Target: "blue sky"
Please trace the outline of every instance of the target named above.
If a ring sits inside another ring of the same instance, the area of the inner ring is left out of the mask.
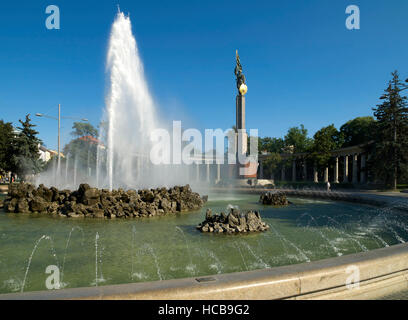
[[[63,116],[87,117],[95,125],[100,121],[107,87],[105,60],[110,28],[119,4],[122,11],[129,13],[150,88],[162,115],[175,120],[182,120],[187,127],[228,129],[235,121],[235,85],[234,81],[235,48],[239,51],[248,86],[246,98],[247,128],[258,128],[260,136],[283,136],[289,127],[304,124],[310,135],[323,126],[333,123],[338,127],[354,117],[372,114],[371,107],[375,106],[393,70],[398,69],[404,79],[408,77],[408,43],[406,33],[408,29],[408,1],[404,0],[358,0],[216,1],[134,1],[51,0],[47,1],[28,0],[16,2],[3,2],[0,13],[0,118],[16,123],[28,113],[34,114],[38,112],[56,115],[57,104],[61,103]],[[49,148],[56,148],[56,122],[33,117],[43,140]],[[358,5],[361,11],[361,29],[349,31],[345,26],[345,8],[350,4]],[[61,30],[48,30],[45,26],[45,8],[51,4],[59,5],[61,17]],[[63,143],[69,141],[72,121],[63,120]]]

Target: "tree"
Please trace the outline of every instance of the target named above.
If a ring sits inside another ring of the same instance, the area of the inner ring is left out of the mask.
[[[88,123],[74,122],[72,129],[73,129],[72,134],[75,138],[68,143],[64,147],[64,153],[66,157],[69,157],[75,161],[78,169],[85,171],[90,169],[94,171],[96,167],[98,144],[99,146],[100,142],[96,137],[98,136],[98,130]],[[90,136],[92,138],[83,138]]]
[[[311,139],[307,137],[308,133],[307,129],[305,129],[303,124],[301,124],[300,127],[291,127],[288,131],[284,138],[285,146],[285,147],[289,147],[293,149],[293,153],[299,153],[304,152],[310,147],[312,143]]]
[[[314,137],[314,141],[312,146],[310,150],[310,155],[312,159],[316,162],[317,166],[321,168],[325,168],[328,164],[329,160],[331,157],[331,151],[341,147],[343,143],[343,137],[341,133],[337,130],[333,124],[329,125],[331,126],[324,127],[315,133]]]
[[[12,123],[8,122],[4,122],[3,120],[0,120],[0,172],[10,171],[11,167],[10,154],[11,156],[13,139],[14,135]]]
[[[92,124],[83,122],[74,122],[72,129],[73,128],[74,129],[71,133],[74,137],[91,136],[96,138],[98,135],[98,131]]]
[[[65,156],[70,158],[77,162],[78,168],[86,170],[88,168],[94,169],[96,165],[97,152],[98,144],[88,140],[74,139],[64,146],[64,152]]]
[[[284,143],[283,139],[279,138],[275,138],[266,137],[262,138],[259,138],[258,143],[258,151],[261,153],[265,151],[269,153],[281,153],[283,148],[284,148]]]
[[[373,150],[372,157],[369,162],[370,167],[376,177],[384,182],[386,186],[396,189],[397,185],[398,176],[402,174],[406,174],[408,169],[408,118],[407,97],[401,96],[400,93],[405,86],[401,82],[397,71],[392,73],[392,78],[384,94],[381,98],[385,101],[372,110],[377,120],[376,131],[376,142]]]
[[[280,155],[280,154],[274,152],[270,154],[269,154],[267,158],[263,161],[263,172],[264,176],[273,177],[274,174],[276,170],[282,163],[282,159]]]
[[[344,142],[343,147],[353,146],[368,143],[374,139],[375,129],[375,122],[374,118],[370,116],[364,117],[358,117],[343,124],[340,129],[340,133],[343,134]]]
[[[27,174],[35,174],[41,171],[43,166],[43,161],[38,157],[40,156],[38,147],[42,142],[37,136],[38,132],[34,129],[35,125],[31,123],[30,115],[28,114],[25,119],[25,121],[19,120],[21,127],[17,127],[20,131],[14,138],[12,143],[10,160],[11,162],[11,171],[19,175],[24,180]]]

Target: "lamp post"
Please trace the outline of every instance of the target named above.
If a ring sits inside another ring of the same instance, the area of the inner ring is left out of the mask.
[[[53,119],[58,121],[58,168],[59,170],[60,162],[60,134],[61,122],[61,118],[64,119],[70,119],[77,120],[88,121],[88,119],[84,118],[69,117],[65,116],[66,117],[61,117],[61,106],[62,105],[58,104],[58,117],[55,117],[39,113],[34,114],[38,117],[43,117]]]

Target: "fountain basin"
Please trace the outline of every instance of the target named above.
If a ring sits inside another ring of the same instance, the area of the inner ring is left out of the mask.
[[[71,288],[112,285],[160,280],[164,281],[188,278],[194,278],[259,270],[312,262],[335,257],[343,257],[362,252],[395,245],[408,239],[406,213],[391,207],[379,208],[374,206],[326,200],[304,199],[290,196],[293,205],[286,207],[273,207],[260,205],[258,194],[209,194],[209,200],[203,208],[187,215],[181,214],[132,220],[64,219],[36,214],[0,214],[0,279],[0,293],[46,290],[45,283],[47,277],[46,266],[55,265],[60,267],[63,288]],[[267,232],[241,235],[218,235],[197,232],[194,227],[203,220],[207,207],[219,212],[231,206],[238,206],[241,210],[258,209],[263,219],[271,227]],[[48,237],[41,240],[34,251],[35,245],[44,235]],[[32,255],[31,264],[27,262]]]
[[[72,299],[147,300],[225,300],[292,299],[302,300],[311,299],[378,299],[393,293],[408,290],[408,285],[406,279],[408,275],[408,244],[401,244],[386,248],[313,262],[253,271],[218,275],[206,277],[212,281],[203,281],[199,278],[191,278],[128,284],[58,290],[22,293],[18,294],[0,294],[0,300],[7,299]],[[350,266],[359,270],[360,281],[353,288],[348,283]]]

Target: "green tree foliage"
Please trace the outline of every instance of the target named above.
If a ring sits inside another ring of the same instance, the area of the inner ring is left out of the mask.
[[[274,152],[270,154],[269,154],[267,158],[263,162],[263,171],[264,177],[272,177],[275,173],[278,168],[282,163],[282,159],[279,153]]]
[[[40,158],[38,146],[43,142],[37,137],[38,133],[33,127],[37,126],[31,123],[30,115],[28,114],[25,119],[25,121],[19,120],[21,127],[17,127],[20,131],[14,138],[12,143],[10,160],[11,162],[11,171],[17,174],[25,180],[26,175],[35,174],[41,171],[44,164]]]
[[[64,148],[64,153],[66,157],[69,156],[73,161],[77,161],[78,168],[85,169],[89,167],[94,168],[96,164],[97,152],[97,144],[88,140],[74,139],[69,142]]]
[[[303,124],[301,124],[300,127],[291,127],[288,131],[284,138],[284,142],[286,147],[291,147],[289,148],[293,149],[293,153],[299,153],[304,152],[309,149],[312,143],[311,139],[307,137],[308,133],[307,129],[305,129]]]
[[[281,153],[285,145],[283,139],[279,138],[275,138],[265,137],[263,138],[259,138],[258,143],[258,149],[259,153],[261,153],[265,151],[269,153]]]
[[[74,122],[73,126],[73,130],[71,133],[75,138],[86,136],[91,136],[96,138],[98,135],[98,131],[92,124],[84,122]]]
[[[331,126],[324,127],[315,133],[314,137],[314,141],[312,146],[310,150],[311,151],[310,156],[316,163],[318,167],[323,168],[327,166],[330,158],[331,158],[331,151],[340,148],[343,144],[343,137],[341,133],[337,130],[333,124],[329,125]]]
[[[11,160],[12,147],[14,136],[12,123],[8,122],[4,122],[3,120],[0,120],[0,174],[11,170],[12,166],[10,159]]]
[[[376,141],[369,164],[376,178],[384,181],[386,186],[396,189],[398,176],[406,174],[408,170],[408,118],[407,97],[399,95],[406,86],[400,81],[397,70],[392,73],[392,78],[382,98],[385,102],[372,109],[377,120]]]
[[[375,131],[375,122],[374,118],[370,116],[364,117],[358,117],[343,124],[340,129],[340,133],[343,134],[344,140],[343,148],[344,147],[354,146],[370,142],[374,139]]]
[[[95,138],[98,136],[98,130],[88,123],[75,122],[73,125],[73,130],[72,135],[77,137],[64,146],[64,153],[66,157],[70,157],[71,161],[76,161],[78,169],[85,172],[90,168],[94,172],[96,165],[98,145],[99,141]],[[88,136],[94,137],[89,140]]]

